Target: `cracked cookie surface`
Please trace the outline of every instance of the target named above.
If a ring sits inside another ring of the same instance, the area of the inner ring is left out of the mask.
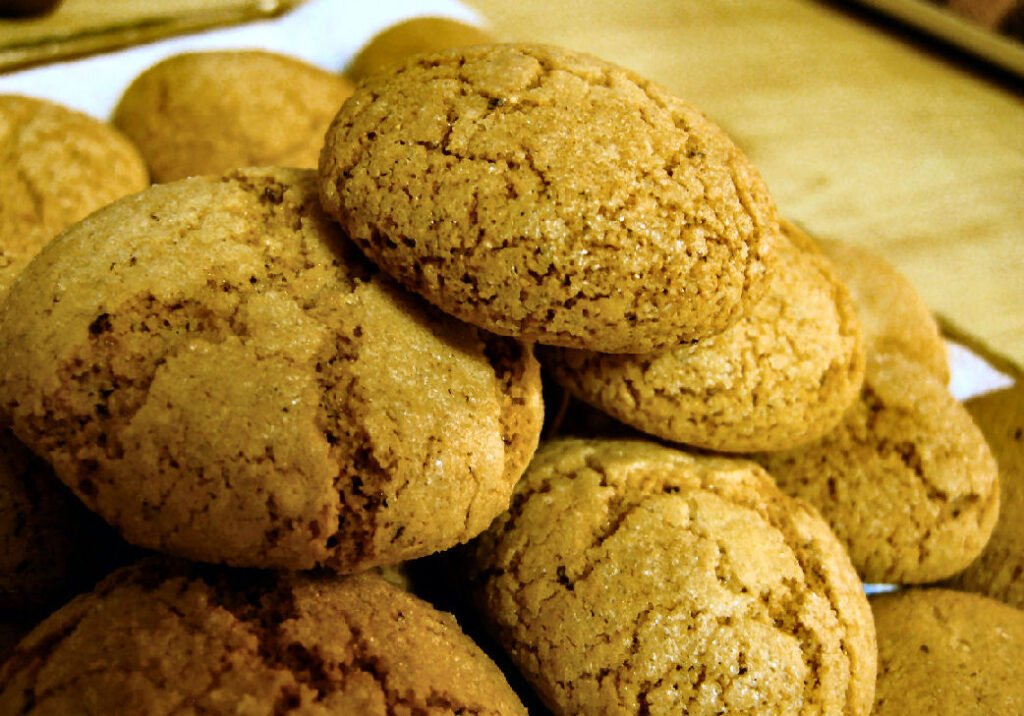
[[[246,566],[305,568],[319,565],[347,572],[397,562],[452,546],[481,532],[508,504],[511,490],[534,450],[542,418],[539,370],[530,347],[459,323],[405,292],[368,263],[319,209],[314,171],[265,168],[158,185],[95,214],[48,246],[12,291],[0,317],[0,396],[18,437],[53,464],[58,476],[131,542],[190,558]]]
[[[75,599],[24,638],[0,673],[0,712],[30,714],[106,713],[145,714],[201,713],[288,714],[476,714],[498,716],[527,713],[498,669],[460,629],[454,618],[371,574],[344,578],[219,569],[153,559],[114,573],[91,593]]]
[[[816,713],[868,714],[875,675],[874,632],[869,608],[854,569],[816,510],[779,492],[765,472],[749,461],[692,455],[643,441],[559,440],[543,445],[515,491],[512,506],[470,547],[471,574],[478,601],[506,650],[556,714],[681,713],[809,714]]]
[[[25,265],[57,233],[103,206],[125,195],[144,189],[149,183],[146,167],[135,146],[112,126],[81,113],[47,101],[20,96],[0,95],[0,298]]]
[[[279,166],[315,168],[326,129],[354,86],[345,78],[286,55],[260,51],[183,53],[164,60],[140,74],[126,90],[112,116],[112,122],[137,144],[157,183],[203,174],[218,174],[245,166]]]
[[[492,45],[419,56],[395,71],[369,78],[343,106],[326,137],[320,165],[322,203],[369,256],[397,280],[452,315],[497,333],[549,344],[607,352],[647,352],[720,331],[735,322],[761,294],[770,257],[769,236],[776,224],[775,209],[757,172],[724,133],[693,108],[643,78],[592,57],[545,46]]]
[[[869,356],[863,390],[840,424],[818,442],[793,450],[755,455],[786,493],[802,497],[816,506],[848,549],[853,564],[866,582],[923,583],[950,577],[965,567],[981,552],[995,525],[999,508],[997,466],[983,435],[965,410],[927,369],[896,354]]]
[[[878,647],[878,676],[873,714],[877,716],[903,716],[907,714],[934,714],[938,716],[1007,716],[1024,713],[1024,682],[1021,678],[1021,666],[1024,662],[1024,612],[992,599],[979,595],[942,589],[907,589],[871,598],[871,605],[876,624]]]
[[[1019,383],[1014,386],[970,399],[964,405],[983,433],[995,456],[999,471],[1000,509],[997,523],[981,555],[953,580],[956,588],[979,592],[1009,604],[1019,609],[1024,609],[1024,385]]]
[[[776,268],[768,278],[765,296],[738,322],[721,333],[694,343],[683,344],[662,353],[639,355],[612,355],[569,349],[543,348],[538,355],[558,381],[576,396],[622,422],[660,438],[719,451],[783,450],[813,441],[835,426],[859,391],[864,371],[864,356],[858,320],[850,297],[826,258],[818,254],[805,252],[778,236]]]

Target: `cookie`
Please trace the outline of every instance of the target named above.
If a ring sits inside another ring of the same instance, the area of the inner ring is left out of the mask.
[[[238,565],[298,569],[321,565],[346,573],[401,561],[466,542],[508,506],[511,490],[534,450],[542,421],[539,370],[530,347],[459,323],[398,288],[369,264],[319,209],[313,170],[253,169],[159,185],[98,212],[59,237],[30,265],[0,314],[0,404],[11,413],[16,435],[52,463],[58,476],[132,543],[193,559]]]
[[[813,507],[780,493],[765,472],[749,461],[693,455],[642,441],[559,440],[543,444],[517,488],[512,505],[471,547],[471,579],[480,604],[502,644],[551,709],[558,714],[665,713],[869,713],[875,675],[875,644],[870,611],[859,581],[842,548]]]
[[[145,188],[149,181],[144,162],[130,141],[110,125],[52,102],[20,96],[0,95],[0,298],[18,274],[44,244],[63,229],[118,198]]]
[[[496,42],[490,33],[479,27],[449,18],[428,16],[411,18],[388,27],[374,36],[355,56],[345,68],[345,75],[355,82],[359,82],[369,76],[395,67],[412,55],[440,51],[458,47]]]
[[[112,122],[137,144],[156,182],[166,182],[194,175],[217,174],[240,167],[263,166],[316,167],[325,131],[344,100],[353,92],[349,80],[291,57],[263,51],[228,51],[181,54],[167,58],[139,75],[127,89],[113,112]]]
[[[1024,683],[1021,679],[1021,665],[1024,661],[1024,612],[983,596],[941,589],[910,589],[872,598],[878,645],[878,675],[873,715],[878,716],[913,714],[932,714],[936,716],[1008,716],[1024,713]]]
[[[860,318],[868,351],[872,353],[895,352],[925,367],[943,384],[947,384],[950,376],[946,347],[935,318],[912,283],[882,257],[869,249],[835,240],[816,239],[821,251],[831,260],[841,278],[849,289]]]
[[[731,452],[788,449],[816,440],[835,426],[859,392],[864,372],[864,355],[856,313],[845,288],[824,256],[802,251],[779,236],[776,267],[769,278],[765,295],[739,322],[719,334],[693,343],[683,343],[659,354],[615,355],[551,347],[538,353],[541,360],[561,384],[577,397],[624,423],[661,438],[713,450]]]
[[[498,716],[527,713],[497,668],[461,631],[454,619],[372,574],[345,578],[218,570],[155,560],[119,571],[99,585],[94,593],[78,598],[38,626],[20,645],[0,673],[0,712],[27,714],[86,713],[172,713],[182,709],[195,713],[438,714],[468,713]]]
[[[964,404],[985,436],[993,452],[999,467],[1000,505],[999,517],[991,537],[980,556],[952,582],[957,588],[981,593],[1024,610],[1024,384],[1019,383],[1012,387],[972,398]]]
[[[817,507],[848,550],[853,563],[864,581],[886,583],[925,583],[947,578],[963,569],[981,552],[995,524],[1000,504],[996,464],[985,439],[964,408],[928,370],[895,354],[869,356],[864,388],[837,428],[811,445],[788,451],[756,454],[755,459],[770,472],[784,492],[806,499]]]
[[[604,61],[558,48],[529,45],[491,45],[415,57],[396,71],[368,78],[344,105],[327,134],[320,164],[322,204],[380,268],[451,315],[488,330],[536,342],[604,352],[644,353],[719,332],[735,322],[759,298],[770,257],[768,244],[776,226],[775,209],[757,172],[720,128],[660,87]]]

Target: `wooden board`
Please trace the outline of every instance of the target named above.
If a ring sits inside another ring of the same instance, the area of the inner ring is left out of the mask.
[[[180,34],[272,16],[286,11],[302,0],[65,0],[54,13],[37,18],[0,19],[0,72],[8,70],[115,49]]]
[[[855,0],[861,4],[898,19],[924,32],[970,52],[1024,78],[1024,46],[1013,37],[1000,34],[969,19],[961,16],[931,0]]]
[[[941,49],[910,42],[899,32],[870,23],[860,14],[811,0],[655,0],[570,2],[469,0],[490,22],[495,33],[504,40],[548,42],[590,52],[633,69],[660,82],[698,106],[727,129],[760,168],[782,212],[817,234],[874,247],[906,274],[949,325],[1019,366],[1024,366],[1024,108],[1018,84],[996,82]]]

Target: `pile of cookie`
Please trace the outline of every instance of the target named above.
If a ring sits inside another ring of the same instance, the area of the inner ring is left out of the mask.
[[[1024,613],[993,600],[947,589],[906,589],[869,603],[862,582],[916,585],[950,580],[1021,606],[1019,528],[1000,524],[997,466],[984,433],[945,389],[949,369],[936,324],[909,284],[873,254],[811,238],[782,219],[757,171],[721,128],[661,87],[598,58],[547,46],[480,44],[415,56],[384,69],[370,60],[379,43],[361,56],[359,85],[265,52],[174,57],[139,76],[91,145],[130,150],[138,179],[90,205],[51,241],[39,218],[70,191],[93,194],[111,183],[59,175],[83,155],[68,123],[46,179],[24,178],[44,162],[21,148],[4,159],[24,193],[22,227],[40,227],[36,240],[0,210],[7,270],[0,319],[0,405],[5,541],[21,550],[0,578],[7,609],[68,597],[67,575],[32,582],[43,564],[85,564],[83,549],[130,562],[49,616],[21,640],[0,672],[0,713],[522,713],[549,709],[555,713],[903,713],[910,698],[984,704],[984,713],[1016,713],[1024,698],[1012,675],[1024,648]],[[487,630],[468,636],[450,615],[411,593],[432,575],[429,589]],[[16,116],[5,97],[0,114],[23,144],[44,104]],[[1019,426],[1005,442],[1004,474],[1020,466]],[[992,657],[980,667],[955,662],[974,639]],[[948,669],[947,693],[930,687],[935,669]],[[103,176],[114,160],[90,158]]]

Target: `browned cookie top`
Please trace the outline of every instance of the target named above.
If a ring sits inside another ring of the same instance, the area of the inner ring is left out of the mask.
[[[869,606],[848,558],[818,513],[804,502],[785,497],[757,465],[748,461],[696,456],[646,442],[561,440],[544,444],[517,487],[512,506],[472,545],[473,578],[481,605],[507,651],[556,714],[688,713],[693,714],[868,714],[872,700],[875,672],[875,643]]]
[[[491,45],[417,57],[396,70],[369,78],[343,107],[328,133],[320,165],[322,203],[375,262],[405,285],[453,315],[498,333],[551,344],[607,352],[647,352],[720,331],[737,320],[760,294],[776,213],[761,178],[728,137],[696,110],[645,79],[593,57],[545,46]]]
[[[114,112],[112,121],[139,146],[155,181],[165,182],[194,175],[220,173],[240,167],[269,165],[315,168],[325,131],[344,100],[352,93],[352,85],[347,79],[291,57],[263,51],[226,51],[177,54],[147,69],[128,87]]]
[[[1014,716],[1024,713],[1024,681],[1021,677],[1024,660],[1024,612],[980,595],[940,589],[911,589],[875,597],[870,601],[876,624],[878,650],[878,675],[873,715],[878,716],[903,716],[913,714],[941,716]]]
[[[756,455],[786,493],[806,499],[819,509],[846,547],[863,580],[871,582],[924,583],[952,576],[978,556],[992,532],[1000,506],[996,464],[987,443],[965,409],[927,369],[898,354],[869,356],[863,389],[838,426],[815,443],[791,450]]]
[[[1024,384],[1019,383],[1014,386],[970,399],[964,405],[982,431],[993,452],[999,467],[1000,507],[998,520],[991,537],[982,553],[955,581],[957,587],[982,593],[1024,610]]]
[[[97,209],[125,195],[145,188],[149,182],[144,162],[131,142],[112,126],[88,116],[48,101],[18,96],[0,96],[0,296],[30,259],[57,233]]]
[[[495,42],[493,36],[483,28],[449,18],[428,16],[411,18],[387,27],[375,36],[358,52],[345,69],[345,74],[354,81],[358,82],[373,74],[386,70],[403,62],[411,55],[444,50],[452,48]]]
[[[91,216],[46,248],[11,293],[0,319],[0,398],[20,438],[53,463],[58,476],[134,543],[198,559],[242,565],[300,568],[323,564],[344,572],[394,562],[452,546],[480,532],[507,506],[511,491],[536,445],[541,419],[539,372],[530,347],[459,323],[403,291],[369,265],[319,209],[314,171],[265,168],[157,185]]]
[[[721,451],[782,450],[813,441],[834,427],[859,392],[864,372],[864,353],[855,309],[844,287],[826,257],[801,250],[779,236],[777,266],[768,279],[765,295],[743,318],[723,332],[692,344],[685,343],[658,354],[614,355],[551,347],[540,354],[559,382],[577,396],[627,424],[664,439]]]
[[[454,619],[374,575],[339,578],[219,570],[151,560],[113,574],[92,593],[75,600],[37,627],[20,645],[0,673],[0,712],[7,714],[112,714],[235,713],[277,715],[292,713],[321,715],[450,714],[523,715],[525,710],[496,666],[460,629]]]

